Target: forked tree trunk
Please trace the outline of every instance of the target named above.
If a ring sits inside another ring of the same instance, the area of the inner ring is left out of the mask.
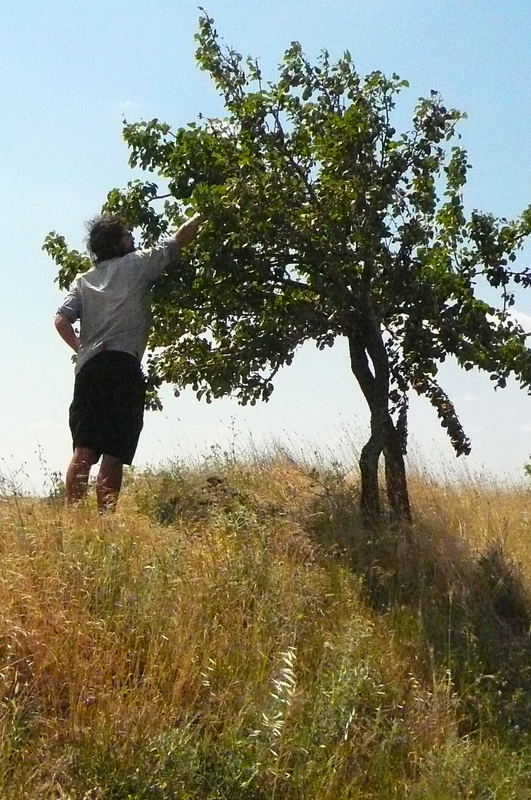
[[[381,510],[379,480],[379,462],[382,452],[385,460],[385,481],[390,520],[393,525],[411,521],[411,513],[404,460],[400,438],[389,411],[389,379],[387,355],[383,346],[378,353],[378,359],[372,358],[373,372],[370,367],[364,342],[357,333],[349,337],[352,370],[362,390],[371,411],[371,437],[362,449],[359,462],[361,477],[361,489],[360,508],[366,523],[373,527],[381,517]]]
[[[404,459],[398,434],[391,417],[387,411],[384,415],[373,415],[371,419],[371,437],[362,450],[359,462],[361,479],[361,490],[360,507],[366,522],[373,527],[381,517],[379,477],[379,467],[380,457],[383,451],[385,466],[385,482],[390,521],[393,525],[411,521],[411,514]]]

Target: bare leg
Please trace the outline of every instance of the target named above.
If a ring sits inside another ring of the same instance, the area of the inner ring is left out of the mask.
[[[123,462],[111,455],[103,455],[102,461],[96,484],[96,489],[99,512],[110,511],[114,511],[116,507],[121,487],[123,471]]]
[[[66,497],[67,505],[71,506],[80,501],[86,496],[89,475],[91,466],[96,463],[98,459],[93,450],[87,447],[76,447],[66,473]]]

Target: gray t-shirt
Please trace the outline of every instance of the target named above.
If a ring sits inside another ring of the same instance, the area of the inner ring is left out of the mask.
[[[123,351],[132,354],[140,361],[146,348],[151,321],[151,286],[161,275],[165,268],[177,259],[179,246],[175,239],[168,239],[149,249],[135,251],[124,256],[101,262],[76,278],[58,311],[71,322],[80,321],[80,346],[75,367],[76,374],[91,357],[105,350]]]

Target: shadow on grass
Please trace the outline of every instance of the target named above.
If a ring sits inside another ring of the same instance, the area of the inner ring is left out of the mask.
[[[446,678],[460,700],[462,710],[461,727],[463,734],[487,726],[509,735],[531,733],[531,595],[517,566],[508,556],[500,540],[494,540],[484,553],[473,553],[465,539],[431,520],[417,519],[413,525],[396,531],[384,526],[372,531],[364,529],[357,507],[356,487],[336,481],[333,488],[316,497],[305,524],[308,534],[322,547],[346,561],[352,570],[363,577],[368,602],[376,611],[387,614],[401,641],[408,643],[423,665],[428,679],[439,680]]]

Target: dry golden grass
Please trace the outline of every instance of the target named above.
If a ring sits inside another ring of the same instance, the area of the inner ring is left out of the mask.
[[[412,499],[414,504],[424,517],[439,521],[442,528],[448,531],[455,532],[473,549],[478,552],[485,550],[495,542],[501,542],[510,554],[526,571],[526,576],[531,584],[531,480],[528,488],[524,485],[517,487],[482,483],[480,478],[470,478],[465,482],[444,485],[434,480],[426,480],[421,477],[411,481]]]
[[[100,517],[90,505],[69,513],[55,502],[9,496],[0,500],[0,691],[1,695],[0,798],[14,798],[235,798],[383,798],[526,797],[531,759],[527,746],[526,716],[531,708],[525,693],[531,688],[527,592],[531,584],[526,490],[476,485],[438,485],[422,475],[411,479],[416,521],[412,531],[364,533],[356,513],[356,482],[345,482],[337,471],[302,467],[290,459],[264,459],[253,462],[140,475],[130,484],[114,517]],[[496,794],[479,793],[478,775],[484,786],[506,786]],[[449,773],[457,767],[463,772],[457,783]]]

